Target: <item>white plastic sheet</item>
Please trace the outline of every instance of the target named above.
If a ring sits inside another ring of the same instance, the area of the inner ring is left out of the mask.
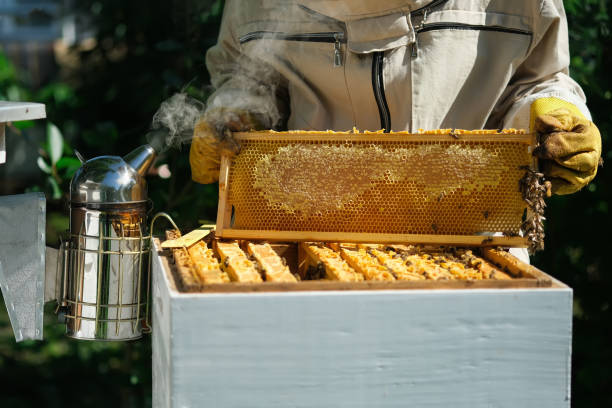
[[[46,201],[43,193],[30,193],[28,194],[0,197],[0,285],[11,323],[17,342],[29,339],[43,340],[43,320],[45,269],[45,227]]]

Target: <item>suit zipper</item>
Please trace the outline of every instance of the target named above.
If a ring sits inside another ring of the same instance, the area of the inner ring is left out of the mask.
[[[441,30],[456,30],[479,31],[501,32],[506,33],[519,35],[532,36],[533,31],[512,28],[497,26],[476,25],[457,23],[432,23],[430,24],[422,24],[416,28],[415,32],[417,36],[417,40],[412,44],[412,57],[418,57],[418,34],[425,32]]]
[[[372,84],[375,98],[379,111],[381,126],[384,130],[387,133],[391,131],[391,117],[385,94],[383,70],[384,70],[384,52],[374,52],[372,62]],[[428,12],[432,9],[440,6],[450,0],[435,0],[430,3],[420,8],[410,12],[410,17],[421,15],[423,16],[423,22],[426,18]]]
[[[448,2],[450,0],[435,0],[428,4],[421,7],[421,8],[414,10],[410,13],[411,17],[417,16],[418,15],[423,15],[425,20],[425,18],[427,13],[432,9],[440,6],[443,4]]]
[[[375,98],[379,111],[381,126],[384,130],[387,133],[391,131],[391,118],[385,94],[384,85],[383,69],[384,59],[384,52],[380,51],[373,53],[372,66],[372,84]]]
[[[344,32],[332,32],[310,33],[290,33],[266,31],[257,31],[246,34],[238,39],[241,45],[254,40],[267,39],[286,41],[325,43],[330,43],[334,45],[333,52],[333,61],[334,67],[342,67],[343,59],[341,44],[346,42],[346,40]]]

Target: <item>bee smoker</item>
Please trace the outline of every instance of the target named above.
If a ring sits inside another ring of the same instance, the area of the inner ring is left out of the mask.
[[[59,255],[60,277],[58,282],[60,312],[65,318],[68,336],[85,340],[130,340],[140,338],[143,332],[143,322],[146,318],[149,290],[149,279],[148,268],[150,244],[150,234],[147,223],[148,201],[145,174],[157,155],[151,146],[145,144],[124,157],[112,156],[103,156],[87,160],[72,178],[70,189],[70,238],[62,244]]]

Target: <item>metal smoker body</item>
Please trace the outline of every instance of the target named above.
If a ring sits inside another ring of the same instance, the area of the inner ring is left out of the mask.
[[[70,239],[61,246],[60,261],[63,265],[63,274],[59,284],[62,295],[60,301],[65,313],[68,336],[85,340],[130,340],[140,338],[143,330],[142,321],[146,316],[149,282],[148,270],[150,239],[147,223],[148,199],[144,175],[156,156],[152,146],[144,145],[123,158],[116,156],[103,156],[92,159],[83,164],[71,180],[70,199]]]

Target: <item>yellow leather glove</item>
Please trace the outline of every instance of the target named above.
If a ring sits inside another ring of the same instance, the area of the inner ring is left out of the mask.
[[[533,130],[537,132],[539,143],[533,154],[540,158],[540,170],[552,184],[552,193],[561,195],[570,194],[579,190],[589,183],[595,176],[599,165],[602,147],[600,132],[593,122],[587,120],[575,106],[564,101],[554,98],[543,98],[532,105]]]
[[[261,130],[261,125],[255,116],[247,112],[223,108],[218,108],[209,111],[196,123],[189,157],[193,180],[202,184],[209,184],[217,181],[219,177],[221,154],[231,155],[239,153],[240,147],[233,137],[231,132],[254,130]]]

